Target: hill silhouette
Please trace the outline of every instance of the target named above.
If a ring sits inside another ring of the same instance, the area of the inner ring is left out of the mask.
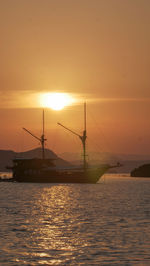
[[[27,159],[36,158],[41,158],[42,156],[42,149],[40,148],[37,148],[23,152],[15,152],[11,150],[0,150],[0,171],[6,171],[6,166],[12,166],[12,160],[16,158],[23,158]],[[66,161],[67,160],[62,159],[59,157],[52,151],[48,149],[45,149],[45,157],[50,159],[54,159],[55,160],[54,162],[56,166],[68,166],[72,164]]]
[[[149,163],[149,159],[148,159],[150,156],[131,155],[115,154],[102,153],[100,154],[93,155],[95,155],[93,160],[90,160],[90,164],[98,165],[101,164],[105,163],[112,164],[116,163],[118,160],[122,165],[122,167],[119,167],[112,170],[116,172],[117,173],[128,173],[130,172],[141,165]],[[41,158],[42,156],[42,149],[41,148],[37,148],[23,152],[15,152],[11,150],[0,150],[0,172],[4,172],[9,170],[6,170],[6,166],[12,166],[12,160],[16,158],[24,158],[28,159],[35,158]],[[66,166],[77,165],[81,165],[81,160],[78,160],[79,156],[75,155],[71,153],[64,153],[57,155],[51,150],[47,149],[45,149],[45,156],[46,158],[55,159],[54,163],[58,166]]]

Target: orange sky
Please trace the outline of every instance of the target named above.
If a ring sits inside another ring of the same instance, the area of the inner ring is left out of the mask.
[[[123,153],[134,153],[149,154],[150,138],[150,125],[149,121],[150,107],[150,80],[149,76],[150,62],[150,55],[149,51],[150,43],[150,0],[144,0],[56,0],[0,0],[0,26],[1,38],[0,61],[0,114],[1,120],[0,149],[26,150],[35,147],[38,143],[21,130],[22,125],[38,135],[41,135],[41,109],[30,109],[36,105],[34,96],[38,93],[55,91],[72,93],[85,99],[92,99],[88,106],[88,123],[89,141],[88,145],[90,150],[95,149],[90,142],[90,138],[99,145],[99,150]],[[48,139],[47,146],[58,153],[71,150],[75,151],[80,149],[80,141],[56,125],[58,120],[81,133],[82,127],[82,106],[78,105],[59,112],[46,110],[46,134]]]

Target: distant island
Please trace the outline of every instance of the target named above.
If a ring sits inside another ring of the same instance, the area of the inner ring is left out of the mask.
[[[140,166],[139,167],[132,170],[131,172],[131,176],[134,177],[150,177],[150,163],[148,164],[144,164]]]

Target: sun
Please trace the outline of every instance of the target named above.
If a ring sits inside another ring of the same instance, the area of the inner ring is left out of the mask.
[[[45,93],[41,95],[40,98],[41,105],[44,107],[47,107],[57,111],[61,110],[65,107],[72,104],[74,101],[73,97],[71,96],[67,93]]]

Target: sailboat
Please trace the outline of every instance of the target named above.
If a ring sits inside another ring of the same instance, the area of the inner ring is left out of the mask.
[[[60,123],[58,124],[75,135],[78,136],[82,143],[83,149],[83,164],[81,167],[77,166],[61,167],[56,166],[53,159],[45,158],[45,143],[47,139],[45,137],[45,131],[44,124],[45,126],[44,117],[44,109],[43,112],[43,130],[41,137],[38,137],[25,128],[22,129],[33,137],[40,141],[42,150],[42,158],[25,159],[21,158],[17,158],[13,160],[13,166],[8,168],[13,171],[12,181],[21,182],[45,183],[97,183],[101,176],[109,169],[113,167],[117,167],[118,165],[111,166],[107,164],[96,167],[90,167],[87,163],[86,156],[87,158],[86,151],[86,142],[87,138],[86,121],[86,103],[84,103],[84,128],[82,136],[73,131]]]

